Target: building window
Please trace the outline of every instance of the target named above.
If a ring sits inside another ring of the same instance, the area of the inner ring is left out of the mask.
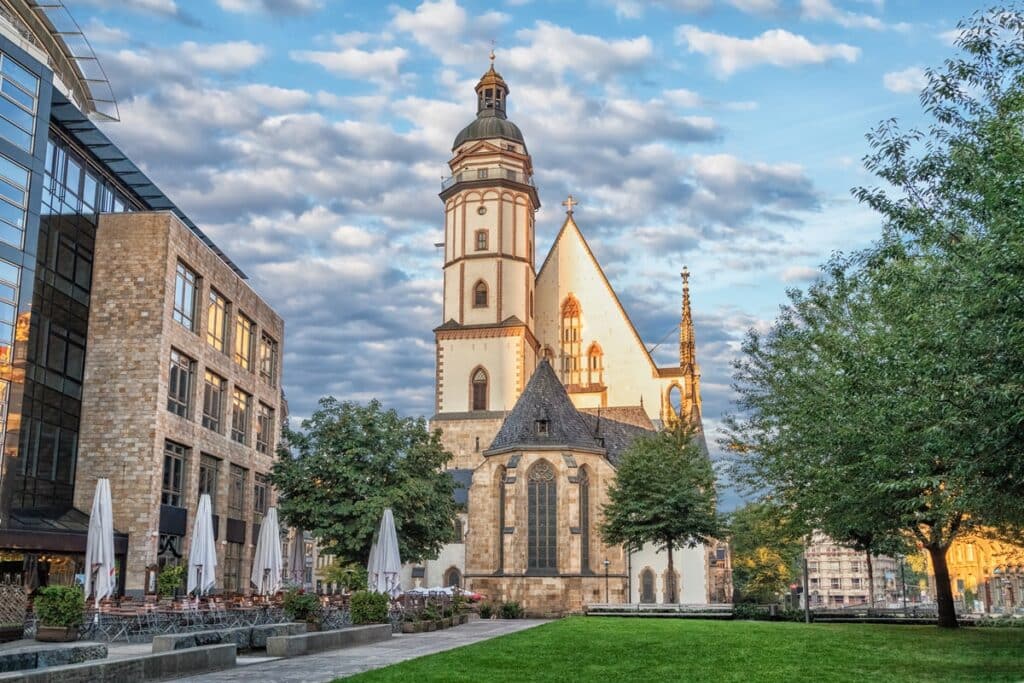
[[[183,507],[183,498],[182,494],[185,468],[186,461],[189,449],[183,445],[167,440],[165,443],[162,492],[161,500],[162,504],[179,507]]]
[[[211,509],[216,515],[216,509],[218,478],[220,463],[218,459],[204,453],[200,456],[198,491],[199,495],[206,494],[210,495]]]
[[[37,106],[39,79],[5,54],[0,57],[0,116],[0,135],[25,151],[32,152]]]
[[[0,154],[0,202],[0,241],[5,242],[19,249],[23,247],[23,237],[25,225],[29,183],[29,171],[6,157]]]
[[[645,568],[641,573],[640,577],[641,589],[640,602],[646,604],[653,604],[655,601],[655,576],[653,571],[649,568]]]
[[[563,302],[561,308],[561,330],[560,334],[562,355],[562,366],[563,382],[567,385],[577,385],[582,384],[582,369],[581,365],[582,345],[581,322],[581,307],[579,301],[573,294],[569,294]]]
[[[277,386],[276,382],[278,361],[278,343],[266,334],[262,334],[260,339],[259,354],[259,373],[260,377],[273,387]]]
[[[833,577],[830,581],[830,587],[833,589],[841,589],[841,579]]]
[[[857,577],[851,579],[851,587],[855,589],[860,589],[861,587],[861,578]]]
[[[225,562],[223,578],[224,591],[228,593],[239,593],[243,590],[241,581],[242,577],[243,544],[229,542],[226,547],[225,556]]]
[[[471,380],[471,411],[486,411],[488,400],[488,377],[486,372],[483,368],[479,368],[474,371]]]
[[[241,312],[236,315],[235,329],[234,350],[234,362],[247,371],[252,369],[252,361],[255,327],[255,323]]]
[[[258,407],[256,441],[256,451],[263,453],[270,453],[273,446],[274,414],[274,410],[260,401]]]
[[[556,526],[557,507],[555,473],[553,467],[546,461],[540,460],[530,470],[528,476],[528,570],[547,572],[557,570],[557,541]]]
[[[590,483],[587,468],[580,468],[579,479],[579,522],[581,545],[581,573],[587,574],[591,573],[590,559]]]
[[[246,487],[247,469],[231,463],[229,477],[228,516],[235,519],[242,519],[244,514],[245,504],[245,499],[244,495]]]
[[[463,522],[461,517],[456,516],[453,522],[453,543],[462,543],[464,534],[463,526]]]
[[[488,231],[484,230],[478,230],[475,232],[476,244],[476,251],[486,251],[488,248]]]
[[[254,510],[256,514],[256,521],[261,522],[267,511],[269,506],[270,483],[267,475],[261,474],[254,474]]]
[[[587,367],[588,373],[588,383],[592,385],[598,385],[603,384],[603,351],[601,347],[597,342],[593,342],[588,349],[587,355],[588,361]]]
[[[182,417],[189,417],[191,410],[191,398],[195,368],[195,361],[181,353],[175,349],[171,349],[168,388],[168,395],[167,410]]]
[[[197,294],[199,287],[199,279],[197,274],[179,261],[176,270],[174,307],[172,315],[173,319],[190,331],[195,331],[195,321]]]
[[[207,315],[207,338],[208,344],[218,351],[225,352],[226,348],[228,309],[228,302],[220,293],[211,288],[209,296]]]
[[[252,397],[242,390],[235,388],[232,395],[232,412],[231,435],[232,440],[242,444],[248,443],[248,428],[250,416]]]
[[[488,288],[485,282],[481,280],[474,285],[473,292],[473,308],[484,308],[488,307]]]
[[[202,422],[203,426],[213,431],[220,433],[222,425],[224,402],[226,391],[226,380],[207,370],[204,376],[204,389]]]

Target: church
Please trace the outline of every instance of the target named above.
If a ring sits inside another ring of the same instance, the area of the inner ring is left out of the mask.
[[[490,68],[477,83],[477,117],[454,138],[450,177],[443,182],[440,196],[444,205],[443,316],[436,330],[436,397],[432,428],[441,430],[444,446],[454,454],[449,469],[461,486],[456,497],[462,508],[454,539],[435,560],[406,568],[403,585],[459,585],[497,602],[517,601],[531,614],[562,614],[581,611],[586,604],[635,602],[702,604],[731,600],[727,548],[714,544],[673,551],[675,572],[668,573],[667,554],[648,547],[633,553],[603,543],[599,531],[607,489],[622,453],[636,437],[683,419],[701,427],[700,371],[696,360],[687,271],[683,272],[678,366],[657,366],[574,220],[574,197],[567,198],[565,220],[538,272],[535,266],[535,214],[540,205],[529,152],[522,132],[507,116],[509,87],[494,67],[492,52]]]

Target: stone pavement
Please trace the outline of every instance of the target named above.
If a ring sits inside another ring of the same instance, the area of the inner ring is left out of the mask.
[[[236,668],[175,680],[179,683],[202,683],[229,682],[322,683],[415,658],[464,646],[540,625],[547,622],[541,620],[474,620],[464,625],[444,630],[417,634],[396,634],[388,641],[323,653],[286,659],[240,656]]]

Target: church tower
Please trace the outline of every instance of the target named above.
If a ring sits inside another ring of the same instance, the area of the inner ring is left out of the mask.
[[[441,195],[445,210],[443,322],[435,331],[437,367],[434,427],[442,428],[446,447],[456,455],[452,468],[472,468],[482,460],[481,452],[489,446],[507,411],[511,410],[535,367],[539,345],[534,335],[534,215],[540,204],[532,178],[532,162],[520,129],[507,118],[508,85],[494,67],[494,52],[489,69],[476,85],[477,117],[455,137],[450,164],[451,176],[443,181]]]
[[[682,299],[679,332],[679,379],[673,386],[681,386],[678,410],[671,400],[672,390],[667,394],[662,405],[662,423],[670,426],[680,419],[685,419],[695,429],[702,430],[700,383],[700,370],[696,357],[695,339],[691,308],[689,283],[690,273],[685,265],[681,273],[682,285]]]

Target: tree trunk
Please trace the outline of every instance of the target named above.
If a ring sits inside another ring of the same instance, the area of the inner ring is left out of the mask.
[[[673,551],[672,544],[670,541],[667,545],[668,559],[668,572],[667,576],[670,577],[672,590],[670,594],[670,601],[674,603],[677,602],[678,590],[674,569],[673,558]]]
[[[873,564],[870,550],[865,550],[866,555],[868,578],[868,594],[869,608],[873,608],[875,599],[874,594],[874,583]]]
[[[936,586],[936,599],[938,614],[938,626],[942,628],[957,628],[958,624],[946,556],[947,547],[936,544],[930,544],[925,547],[929,554],[932,562]]]

